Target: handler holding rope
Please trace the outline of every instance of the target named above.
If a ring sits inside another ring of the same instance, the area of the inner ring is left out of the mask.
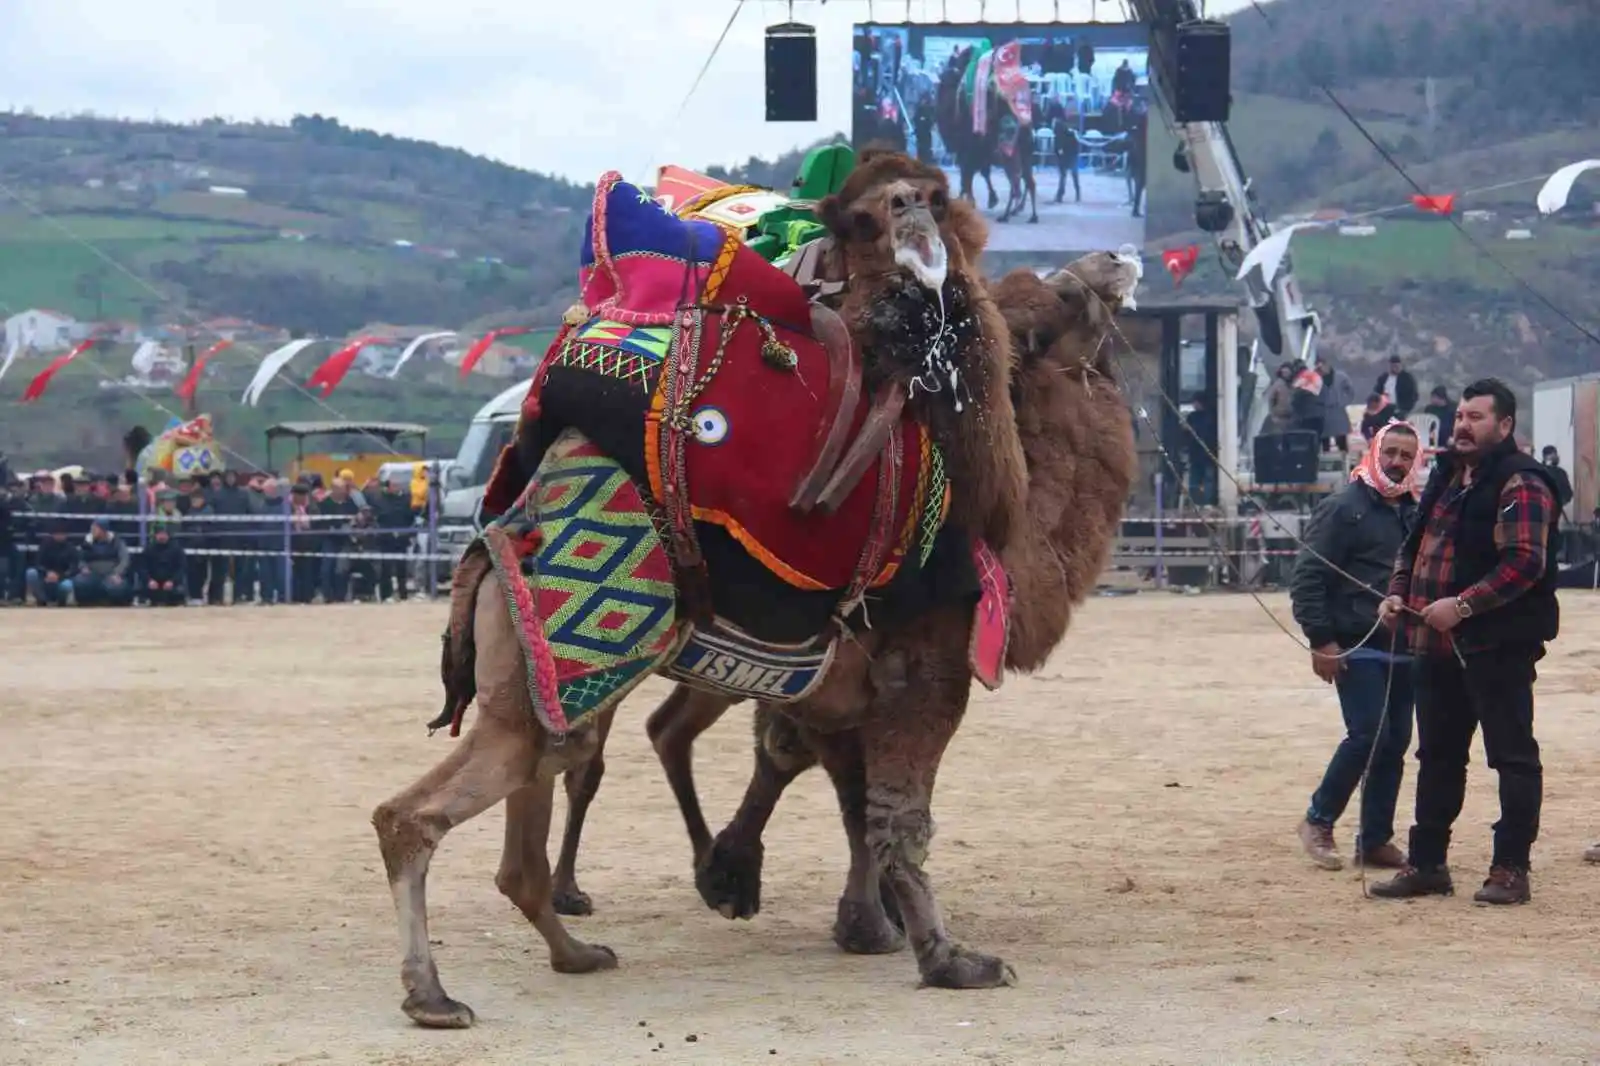
[[[1446,860],[1452,825],[1462,809],[1472,735],[1481,723],[1488,764],[1499,773],[1500,819],[1494,826],[1492,870],[1474,900],[1490,904],[1524,903],[1529,899],[1530,848],[1537,835],[1542,797],[1542,766],[1533,728],[1535,665],[1559,630],[1556,557],[1559,517],[1554,487],[1543,465],[1516,449],[1516,399],[1501,381],[1486,378],[1465,389],[1457,412],[1450,452],[1441,454],[1418,509],[1422,517],[1402,548],[1380,617],[1392,625],[1404,617],[1416,663],[1419,774],[1407,864],[1395,878],[1372,886],[1375,897],[1404,898],[1454,892]]]
[[[1311,668],[1321,680],[1335,684],[1346,730],[1297,830],[1303,849],[1317,866],[1334,871],[1343,867],[1332,832],[1366,771],[1355,857],[1360,866],[1401,868],[1405,855],[1392,843],[1395,810],[1412,733],[1413,697],[1410,655],[1395,653],[1389,634],[1378,635],[1377,609],[1400,549],[1415,522],[1418,487],[1416,470],[1421,441],[1410,423],[1392,421],[1377,432],[1346,488],[1321,502],[1311,518],[1291,582],[1292,611],[1311,647]]]

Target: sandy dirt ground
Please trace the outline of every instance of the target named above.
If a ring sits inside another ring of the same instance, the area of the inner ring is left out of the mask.
[[[1147,595],[1092,601],[1044,672],[977,696],[940,777],[933,870],[952,930],[1018,967],[1018,987],[972,994],[918,990],[910,957],[845,958],[827,935],[847,859],[829,788],[820,774],[800,781],[768,831],[764,911],[751,923],[726,922],[698,901],[678,815],[643,734],[643,717],[665,686],[654,682],[623,709],[579,875],[599,910],[576,930],[618,950],[620,970],[576,979],[551,973],[536,935],[492,886],[503,822],[496,810],[452,833],[432,867],[432,930],[446,988],[479,1011],[474,1031],[423,1032],[402,1017],[394,917],[368,816],[373,806],[431,765],[453,741],[422,729],[437,707],[438,605],[104,612],[0,611],[0,1063],[318,1064],[935,1063],[1567,1063],[1600,1061],[1600,872],[1579,861],[1600,820],[1600,717],[1595,716],[1600,599],[1568,595],[1565,634],[1543,668],[1537,704],[1548,772],[1532,905],[1492,910],[1469,902],[1488,857],[1494,779],[1478,760],[1457,838],[1457,898],[1406,903],[1363,901],[1355,872],[1316,872],[1298,855],[1293,829],[1339,732],[1335,697],[1248,597]],[[698,767],[713,823],[732,810],[748,769],[748,715],[737,710],[704,740]]]
[[[1002,169],[997,167],[991,172],[1000,206],[988,209],[988,187],[981,176],[975,179],[974,192],[983,215],[991,221],[988,249],[997,252],[1054,252],[1120,248],[1123,244],[1143,245],[1146,219],[1132,215],[1127,180],[1124,176],[1083,172],[1079,175],[1083,201],[1077,203],[1069,175],[1063,204],[1054,202],[1061,179],[1059,169],[1053,165],[1037,165],[1035,171],[1039,223],[1028,223],[1030,208],[1025,207],[1018,216],[1002,225],[997,220],[1005,205],[1010,187]],[[952,191],[960,188],[960,170],[944,167]]]

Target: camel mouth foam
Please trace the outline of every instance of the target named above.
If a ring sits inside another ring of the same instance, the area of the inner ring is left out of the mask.
[[[940,237],[919,233],[899,245],[895,252],[895,263],[911,272],[918,282],[936,293],[941,292],[948,274],[948,253]]]

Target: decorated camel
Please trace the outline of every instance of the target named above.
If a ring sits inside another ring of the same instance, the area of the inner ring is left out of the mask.
[[[1028,477],[1012,406],[1010,333],[976,269],[984,225],[969,205],[951,201],[944,173],[897,153],[865,153],[838,191],[816,207],[830,237],[780,270],[716,224],[682,220],[613,173],[599,181],[580,270],[581,298],[540,366],[514,435],[485,493],[485,513],[500,515],[457,566],[441,665],[453,734],[476,696],[472,725],[442,763],[373,812],[403,940],[404,1011],[423,1026],[469,1026],[473,1012],[444,993],[429,945],[424,883],[431,856],[448,829],[506,800],[506,845],[496,883],[545,938],[553,968],[573,974],[615,966],[610,950],[571,938],[555,912],[546,847],[555,774],[594,758],[602,716],[652,671],[731,695],[782,704],[787,715],[822,734],[846,728],[857,738],[868,792],[868,839],[894,895],[928,985],[989,988],[1011,980],[1009,966],[950,941],[925,872],[932,778],[965,708],[971,672],[999,679],[1010,590],[996,558],[1024,519]],[[807,296],[830,292],[837,311]]]
[[[975,177],[981,174],[988,188],[988,208],[993,209],[999,205],[990,170],[997,165],[1007,177],[1009,187],[1006,205],[996,220],[1005,223],[1029,204],[1031,222],[1038,223],[1036,182],[1033,162],[1034,130],[1031,96],[1013,43],[997,49],[969,46],[954,51],[941,73],[935,92],[935,117],[940,136],[956,161],[960,176],[959,197],[974,202]]]
[[[1074,608],[1088,597],[1108,561],[1137,467],[1130,415],[1107,354],[1112,314],[1130,294],[1138,276],[1129,260],[1095,252],[1043,281],[1028,270],[1014,270],[989,288],[1010,329],[1017,361],[1012,380],[1019,434],[1030,473],[1025,517],[999,558],[1018,593],[1012,602],[1005,667],[1025,674],[1038,668],[1064,637]],[[694,858],[697,885],[707,904],[729,918],[750,918],[759,911],[763,829],[786,785],[820,760],[837,788],[850,845],[851,868],[838,909],[833,938],[846,952],[884,954],[904,946],[892,891],[880,890],[878,865],[865,834],[864,780],[857,737],[850,733],[817,734],[784,713],[783,707],[758,701],[755,721],[756,765],[743,802],[730,824],[713,840],[699,805],[691,769],[693,741],[738,701],[730,696],[679,685],[650,717],[647,728],[684,816]],[[578,887],[574,871],[584,815],[598,788],[604,764],[600,755],[568,775],[569,816],[556,873],[555,905],[562,914],[590,914],[592,903]]]

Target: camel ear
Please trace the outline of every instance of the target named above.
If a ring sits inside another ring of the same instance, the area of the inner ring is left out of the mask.
[[[815,209],[816,217],[835,237],[848,240],[849,232],[845,219],[844,207],[837,194],[831,194],[820,201]]]

